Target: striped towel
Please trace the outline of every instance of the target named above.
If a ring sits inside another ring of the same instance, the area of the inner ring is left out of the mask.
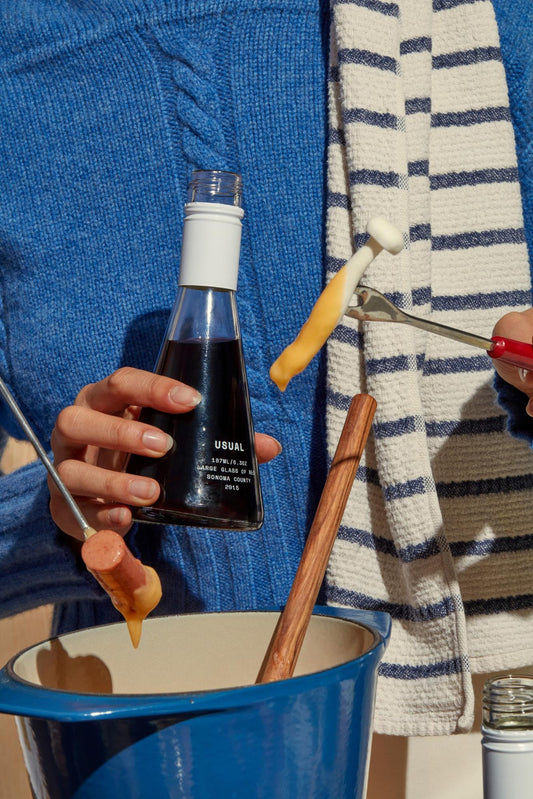
[[[325,589],[329,604],[386,610],[393,616],[393,631],[378,680],[376,730],[391,735],[437,735],[470,730],[473,720],[472,672],[513,668],[533,662],[533,454],[526,443],[508,435],[504,411],[496,404],[491,363],[482,351],[401,325],[356,322],[346,318],[328,342],[328,450],[332,457],[351,396],[364,390],[377,399],[375,422],[330,561]],[[531,306],[531,292],[513,134],[495,16],[490,0],[332,0],[328,226],[328,271],[330,277],[365,239],[366,222],[374,215],[384,215],[404,231],[405,249],[398,257],[383,252],[368,269],[362,282],[387,294],[397,305],[415,314],[490,337],[494,322],[507,311]]]

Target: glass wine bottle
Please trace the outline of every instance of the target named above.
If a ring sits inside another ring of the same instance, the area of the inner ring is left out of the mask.
[[[169,376],[197,389],[203,395],[200,404],[189,412],[173,415],[146,408],[141,411],[140,420],[158,427],[168,433],[176,441],[173,449],[160,459],[132,455],[126,467],[128,472],[157,479],[161,488],[159,499],[152,505],[133,509],[134,518],[140,521],[240,530],[257,530],[263,523],[263,508],[258,467],[255,452],[253,427],[235,293],[237,285],[241,231],[241,178],[237,174],[219,171],[197,171],[192,173],[185,213],[178,293],[155,369],[156,373]]]

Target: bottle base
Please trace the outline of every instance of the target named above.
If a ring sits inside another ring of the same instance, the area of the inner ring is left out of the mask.
[[[135,522],[168,525],[177,525],[235,531],[250,532],[259,530],[263,524],[263,518],[256,521],[222,518],[217,518],[194,513],[177,512],[151,507],[133,509],[133,518]]]

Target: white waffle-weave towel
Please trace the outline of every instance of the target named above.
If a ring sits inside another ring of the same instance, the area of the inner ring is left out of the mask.
[[[405,735],[437,735],[469,730],[474,717],[471,672],[511,668],[533,662],[533,538],[531,528],[533,489],[533,455],[526,443],[506,433],[504,411],[496,404],[491,363],[482,351],[401,325],[353,322],[346,318],[328,342],[328,450],[332,457],[351,396],[365,390],[377,399],[375,422],[331,558],[325,585],[328,603],[390,611],[393,619],[391,642],[380,670],[375,721],[378,732]],[[367,220],[383,214],[404,231],[406,249],[398,256],[381,253],[360,281],[387,294],[395,303],[417,315],[490,337],[494,322],[507,311],[531,305],[531,283],[524,234],[514,141],[496,21],[490,0],[332,0],[329,161],[328,266],[330,277],[365,239]]]

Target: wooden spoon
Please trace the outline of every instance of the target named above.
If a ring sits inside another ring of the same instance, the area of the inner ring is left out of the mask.
[[[291,589],[287,602],[278,622],[255,684],[288,678],[292,676],[325,573],[331,552],[357,470],[369,433],[377,402],[369,394],[359,394],[352,400],[318,506]]]

